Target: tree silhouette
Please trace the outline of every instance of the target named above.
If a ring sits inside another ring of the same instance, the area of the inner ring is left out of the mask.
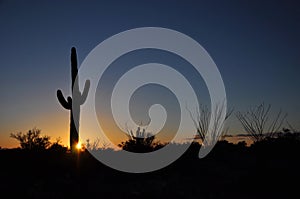
[[[201,103],[199,107],[196,111],[196,113],[194,116],[192,113],[188,108],[189,113],[191,118],[192,119],[197,132],[197,136],[196,138],[200,139],[201,143],[205,145],[209,145],[218,141],[220,136],[224,136],[224,135],[228,129],[223,130],[220,135],[214,132],[217,132],[224,124],[224,122],[221,122],[221,117],[224,112],[224,103],[220,104],[219,104],[213,109],[214,116],[215,117],[211,118],[212,116],[211,112],[208,108],[208,107],[202,104]],[[210,135],[208,135],[208,132],[210,119],[212,119],[212,129],[211,129],[213,133]],[[233,111],[233,108],[226,112],[225,121],[229,118]]]
[[[50,139],[50,137],[45,135],[46,136],[41,136],[41,130],[34,128],[31,130],[30,130],[26,133],[19,132],[17,133],[11,133],[10,137],[15,139],[19,141],[20,142],[20,146],[22,149],[31,150],[44,150],[48,148],[51,144]]]
[[[237,112],[236,116],[241,123],[244,128],[244,129],[252,139],[254,142],[258,142],[263,140],[267,138],[272,138],[275,134],[275,133],[279,131],[282,125],[285,118],[286,118],[286,114],[282,116],[282,112],[281,109],[273,119],[270,116],[271,105],[267,106],[263,103],[258,106],[253,108],[251,108],[246,112],[245,113]]]
[[[87,97],[90,85],[90,81],[86,80],[84,89],[82,93],[79,90],[79,81],[77,75],[78,75],[77,58],[76,51],[75,47],[72,47],[71,52],[71,73],[72,87],[71,85],[72,93],[72,97],[69,96],[66,101],[63,95],[61,90],[57,90],[57,97],[60,103],[65,109],[70,110],[70,145],[71,151],[76,152],[76,146],[78,142],[79,132],[80,107],[85,101]],[[77,82],[76,80],[75,82],[76,78],[77,76]]]

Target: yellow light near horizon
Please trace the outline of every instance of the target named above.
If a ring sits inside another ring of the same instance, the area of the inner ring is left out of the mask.
[[[77,143],[76,147],[78,150],[82,149],[82,145],[79,141],[78,144]]]

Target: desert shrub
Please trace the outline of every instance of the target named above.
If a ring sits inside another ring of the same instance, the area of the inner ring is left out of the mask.
[[[46,149],[51,145],[50,138],[50,137],[46,135],[44,136],[41,135],[41,130],[39,129],[34,128],[25,133],[20,132],[11,134],[10,137],[15,139],[19,141],[21,149],[32,150],[42,150]]]
[[[158,149],[163,147],[163,143],[162,145],[159,141],[155,141],[156,138],[155,135],[151,135],[150,133],[146,133],[145,129],[141,130],[141,129],[139,126],[134,135],[133,130],[130,130],[128,136],[128,140],[118,145],[120,147],[124,150],[132,152],[140,153],[144,153],[154,151]]]

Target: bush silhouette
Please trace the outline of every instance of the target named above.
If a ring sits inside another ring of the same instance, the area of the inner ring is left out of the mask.
[[[141,130],[141,129],[139,126],[135,134],[135,136],[133,133],[131,129],[128,136],[130,138],[126,141],[118,145],[120,147],[124,150],[132,152],[141,153],[152,152],[164,146],[159,142],[157,140],[155,143],[155,135],[151,135],[150,133],[146,133],[145,129]]]
[[[27,150],[44,150],[48,148],[51,144],[50,139],[50,137],[46,135],[45,136],[41,136],[41,130],[39,129],[34,128],[25,133],[20,132],[16,133],[11,133],[10,137],[15,139],[19,141],[20,145],[21,148]]]
[[[52,143],[50,147],[49,148],[50,151],[57,152],[65,152],[67,151],[67,147],[64,147],[64,146],[59,143],[61,143],[61,139],[59,138],[55,140],[57,141],[53,143]]]

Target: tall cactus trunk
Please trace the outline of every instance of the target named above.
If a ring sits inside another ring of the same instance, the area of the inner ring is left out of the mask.
[[[82,94],[79,90],[79,79],[75,81],[78,74],[77,60],[76,49],[73,47],[71,50],[71,81],[72,97],[68,96],[67,100],[64,98],[61,90],[57,90],[57,97],[60,103],[65,109],[70,110],[70,148],[72,152],[76,152],[76,145],[78,144],[79,132],[80,107],[85,101],[87,97],[89,88],[90,86],[90,81],[86,80],[84,89]]]
[[[77,112],[77,114],[74,114],[76,111],[73,111],[74,108],[75,110],[75,107],[73,107],[70,111],[70,147],[73,152],[76,151],[77,146],[79,139],[79,125],[80,111],[80,107],[78,106],[77,108],[76,106]],[[72,118],[75,117],[77,118]],[[78,132],[77,130],[78,127]]]
[[[71,85],[72,91],[72,97],[73,101],[72,106],[70,112],[70,147],[72,151],[75,151],[78,143],[79,137],[79,128],[80,110],[80,104],[76,103],[75,105],[74,103],[78,96],[76,92],[79,92],[79,76],[77,81],[76,82],[76,78],[78,74],[78,67],[76,50],[74,47],[71,50],[71,75],[72,87]]]

